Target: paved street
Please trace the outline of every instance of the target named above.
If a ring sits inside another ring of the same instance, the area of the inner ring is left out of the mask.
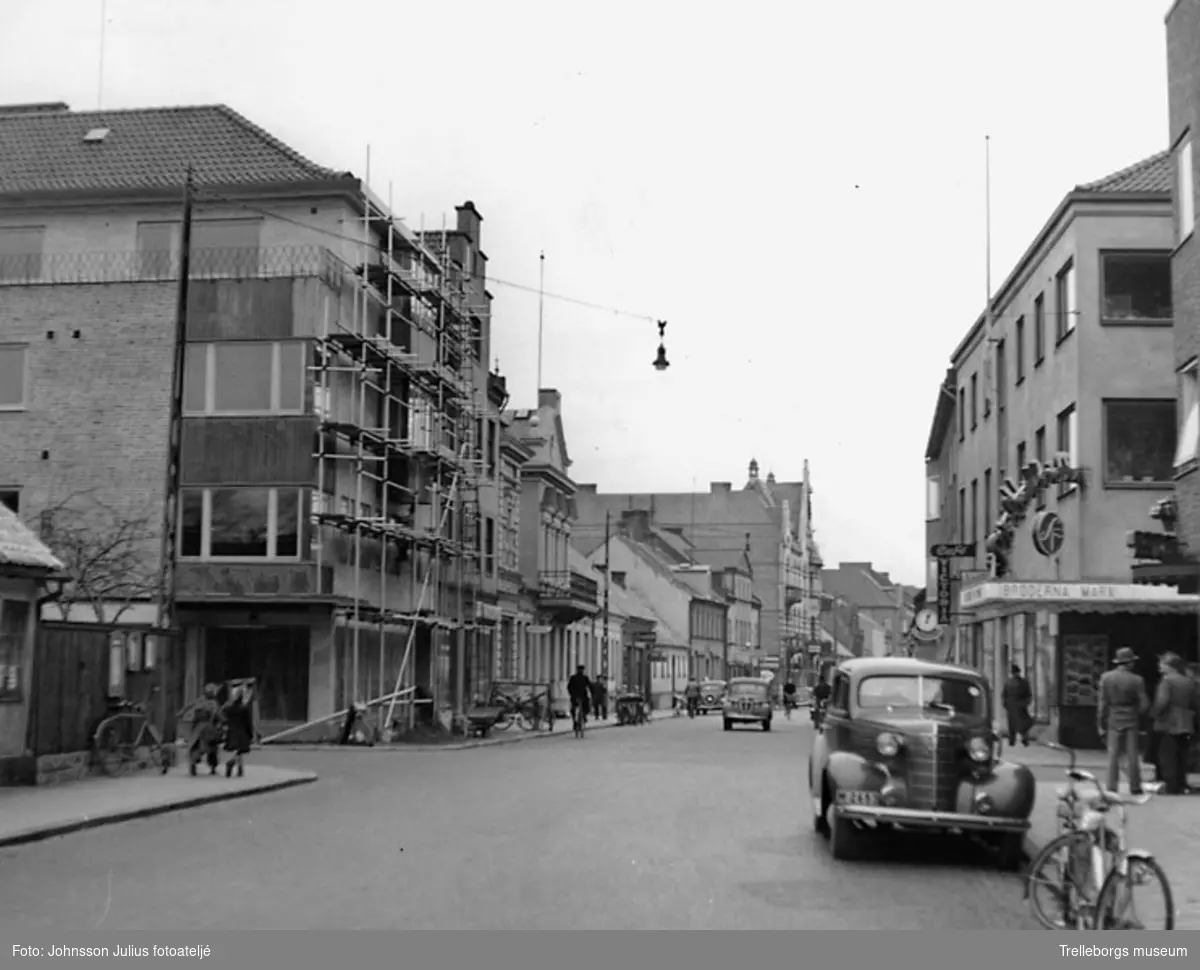
[[[291,928],[595,928],[599,929],[1034,928],[1022,901],[1020,881],[956,845],[929,858],[929,846],[912,839],[869,864],[834,864],[823,841],[813,834],[804,780],[809,734],[807,718],[777,722],[771,734],[748,729],[725,734],[717,717],[598,731],[581,741],[568,737],[458,752],[264,752],[254,757],[277,766],[315,770],[321,780],[299,788],[165,815],[0,851],[0,929]]]

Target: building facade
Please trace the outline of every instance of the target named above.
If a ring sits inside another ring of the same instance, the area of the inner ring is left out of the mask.
[[[821,573],[822,588],[849,603],[863,616],[863,629],[870,632],[864,643],[864,655],[877,656],[890,656],[902,653],[912,615],[912,595],[917,591],[891,579],[888,573],[876,570],[871,562],[841,562],[836,569],[824,569]]]
[[[1107,612],[1149,610],[1143,596],[1126,603],[1133,570],[1126,537],[1145,522],[1153,505],[1172,496],[1176,433],[1170,256],[1174,241],[1170,203],[1172,165],[1165,152],[1068,193],[952,356],[951,369],[939,392],[927,450],[927,540],[975,543],[975,558],[953,561],[955,622],[945,631],[944,653],[980,668],[998,685],[1014,662],[1028,671],[1039,719],[1071,721],[1085,734],[1095,717],[1093,665],[1103,666],[1112,647],[1095,610],[1079,600],[1103,595]],[[1152,607],[1157,612],[1183,607],[1175,600]]]
[[[1200,591],[1200,458],[1200,246],[1195,237],[1197,179],[1196,133],[1200,128],[1200,96],[1193,82],[1200,68],[1200,4],[1194,0],[1176,0],[1166,18],[1170,145],[1173,171],[1173,222],[1171,273],[1174,314],[1174,360],[1178,400],[1178,441],[1173,463],[1175,504],[1161,524],[1169,537],[1161,561],[1143,566],[1148,579],[1175,583],[1188,592]]]
[[[173,558],[177,623],[186,640],[183,692],[193,695],[205,681],[257,678],[264,733],[327,716],[353,700],[369,700],[402,688],[421,691],[443,721],[462,708],[478,670],[490,669],[499,588],[495,553],[488,562],[488,528],[481,483],[497,492],[499,389],[487,372],[490,321],[478,213],[470,202],[459,207],[454,229],[435,240],[412,233],[354,175],[314,164],[225,106],[79,113],[55,104],[0,108],[0,484],[53,549],[64,534],[120,548],[123,582],[92,590],[78,568],[63,603],[90,604],[113,598],[131,621],[145,622],[160,589],[163,510],[170,508],[178,536]],[[179,481],[164,483],[171,407],[172,336],[183,265],[181,198],[188,164],[194,172],[185,338]]]

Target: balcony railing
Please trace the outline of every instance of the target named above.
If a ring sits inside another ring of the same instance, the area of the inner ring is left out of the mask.
[[[593,605],[598,602],[598,584],[596,580],[573,571],[544,571],[539,574],[539,595],[544,598],[568,598]]]

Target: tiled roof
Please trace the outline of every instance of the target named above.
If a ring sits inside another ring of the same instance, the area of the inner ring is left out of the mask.
[[[1173,168],[1170,152],[1163,151],[1126,168],[1095,181],[1077,186],[1076,191],[1091,192],[1123,193],[1134,192],[1171,193],[1173,185]]]
[[[52,553],[20,520],[8,507],[0,504],[0,571],[6,566],[37,569],[49,572],[61,572],[65,567]]]
[[[163,189],[182,185],[190,162],[197,185],[243,185],[322,180],[350,176],[318,165],[225,105],[74,112],[65,110],[6,113],[6,107],[0,104],[0,194],[64,191]],[[84,139],[90,130],[110,129],[104,140],[88,143]]]
[[[860,609],[881,608],[896,608],[895,594],[889,592],[878,582],[868,564],[854,563],[840,564],[838,569],[822,569],[821,574],[822,590],[839,596]]]

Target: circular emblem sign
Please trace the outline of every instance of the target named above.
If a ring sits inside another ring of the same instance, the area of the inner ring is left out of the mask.
[[[935,610],[928,608],[923,608],[915,617],[915,625],[918,630],[923,633],[931,633],[936,631],[938,627],[938,618]]]
[[[1065,527],[1063,521],[1056,513],[1049,511],[1042,511],[1035,516],[1032,526],[1032,538],[1035,549],[1044,556],[1049,557],[1056,555],[1062,548],[1065,538]]]

